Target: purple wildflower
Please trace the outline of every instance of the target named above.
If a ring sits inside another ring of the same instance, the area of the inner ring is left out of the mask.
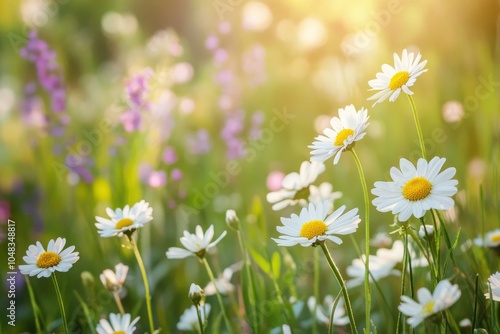
[[[211,148],[211,144],[209,135],[207,129],[200,129],[193,135],[187,137],[187,147],[190,153],[196,155],[200,155],[205,154],[210,152]]]
[[[167,165],[171,165],[177,162],[178,158],[174,148],[169,146],[170,147],[166,147],[163,152],[163,160]]]

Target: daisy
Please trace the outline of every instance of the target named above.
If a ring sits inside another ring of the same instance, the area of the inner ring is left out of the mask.
[[[417,292],[418,302],[415,301],[407,296],[401,296],[402,303],[401,303],[398,308],[404,315],[409,316],[407,323],[413,328],[414,328],[424,321],[428,317],[442,311],[453,305],[461,296],[461,292],[457,284],[453,285],[446,279],[441,281],[437,285],[432,295],[427,288],[422,287]]]
[[[181,316],[179,321],[177,324],[177,329],[183,331],[195,331],[199,332],[199,326],[198,315],[196,306],[192,305],[191,307],[185,310]],[[204,325],[207,319],[211,309],[211,304],[205,303],[201,308],[200,306],[201,321]]]
[[[204,302],[204,296],[205,298],[204,290],[198,285],[193,283],[192,282],[189,290],[188,297],[193,303],[196,306],[202,305]]]
[[[307,305],[311,313],[313,312],[316,307],[316,317],[317,321],[326,325],[330,325],[330,315],[334,302],[334,298],[330,295],[325,296],[323,304],[316,304],[316,300],[314,296],[309,297],[307,301]],[[343,326],[349,324],[349,318],[347,317],[344,305],[344,302],[342,298],[340,298],[336,307],[333,317],[333,324],[339,326]]]
[[[500,301],[500,271],[496,273],[491,275],[488,279],[488,280],[491,290],[492,299],[496,301]],[[488,291],[486,294],[485,292],[485,297],[489,299],[490,298],[490,294]]]
[[[302,209],[299,216],[292,214],[290,218],[280,218],[283,225],[277,227],[278,232],[282,233],[278,239],[272,239],[280,246],[294,246],[298,244],[305,247],[310,246],[316,246],[325,240],[330,240],[340,245],[343,241],[337,235],[347,235],[355,232],[361,220],[357,214],[358,210],[357,208],[351,210],[344,214],[346,206],[341,207],[327,217],[330,207],[329,203],[326,201],[317,205],[310,203],[309,206]]]
[[[483,247],[495,248],[499,246],[500,246],[500,229],[496,229],[487,233],[484,237],[484,241],[480,236],[475,239],[474,238],[474,243],[476,246]]]
[[[41,277],[50,277],[55,271],[66,272],[70,269],[75,262],[79,260],[79,252],[73,252],[75,248],[74,246],[70,246],[63,251],[66,242],[66,238],[57,238],[55,242],[52,238],[48,243],[47,250],[45,250],[41,243],[37,241],[36,245],[30,245],[23,259],[27,264],[19,266],[21,273],[25,275]]]
[[[105,269],[100,275],[100,279],[106,289],[110,291],[119,291],[121,290],[126,279],[129,267],[120,263],[115,266],[115,272],[110,269]]]
[[[310,194],[310,189],[309,187],[325,169],[324,163],[304,161],[301,165],[299,173],[293,172],[285,176],[281,184],[282,189],[268,193],[266,197],[269,203],[273,204],[272,208],[274,211],[278,211],[288,206],[292,206],[298,204],[305,205],[307,204],[307,200]]]
[[[404,49],[401,58],[394,52],[394,61],[395,67],[386,64],[382,65],[382,72],[377,73],[376,78],[368,82],[372,90],[379,90],[379,92],[367,99],[370,100],[376,100],[374,105],[387,99],[388,97],[390,102],[394,102],[402,91],[410,96],[414,93],[409,89],[415,82],[417,77],[428,70],[424,68],[427,63],[427,60],[420,62],[421,56],[419,52],[415,58],[414,53],[408,53],[406,49]]]
[[[107,208],[106,211],[110,219],[103,218],[98,216],[95,217],[97,221],[96,226],[101,237],[123,236],[124,233],[129,234],[141,227],[142,227],[153,219],[152,214],[153,209],[149,205],[149,204],[143,200],[135,204],[130,208],[128,204],[123,209],[117,208],[114,212],[111,208]]]
[[[183,244],[186,249],[181,248],[177,247],[170,247],[166,253],[167,258],[172,259],[180,259],[195,255],[196,256],[202,259],[208,250],[216,245],[227,233],[225,230],[218,239],[213,242],[211,242],[214,235],[214,228],[212,224],[204,234],[202,227],[199,224],[196,228],[196,234],[190,234],[188,231],[184,231],[184,236],[180,238],[181,243]]]
[[[127,313],[123,315],[110,313],[109,317],[110,321],[109,323],[107,319],[101,319],[99,323],[96,328],[97,334],[113,334],[117,333],[126,334],[133,334],[136,328],[135,324],[139,321],[140,317],[135,318],[131,323],[131,315]]]
[[[456,172],[455,168],[451,167],[441,172],[440,171],[446,160],[445,158],[435,157],[429,162],[422,158],[419,159],[416,167],[410,162],[403,158],[400,161],[400,170],[395,167],[391,167],[390,174],[393,180],[392,182],[375,182],[375,187],[371,193],[379,197],[374,199],[372,203],[376,206],[378,211],[383,212],[392,211],[393,214],[398,214],[399,221],[403,222],[408,220],[412,215],[418,218],[423,217],[426,211],[432,209],[446,210],[454,206],[454,201],[451,197],[457,192],[457,180],[452,179]]]
[[[365,130],[369,124],[368,122],[367,109],[361,108],[358,112],[353,105],[350,105],[339,109],[339,117],[333,117],[330,121],[331,128],[326,128],[323,132],[324,135],[318,135],[312,145],[307,146],[313,150],[311,153],[311,161],[315,161],[324,162],[331,157],[335,155],[333,164],[337,164],[341,156],[342,152],[350,149],[354,146],[355,142],[360,140],[366,135]]]

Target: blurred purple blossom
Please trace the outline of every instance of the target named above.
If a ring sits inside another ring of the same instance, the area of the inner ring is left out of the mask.
[[[169,146],[165,148],[163,152],[163,161],[168,165],[170,165],[176,163],[178,159],[177,156],[176,152],[174,148],[170,146]]]
[[[176,168],[174,168],[171,172],[171,179],[175,181],[178,181],[182,179],[182,173],[180,169]]]
[[[217,37],[218,36],[213,35],[209,35],[206,40],[205,43],[206,48],[209,50],[214,50],[219,45],[219,41]]]
[[[0,224],[5,224],[10,217],[10,203],[6,201],[2,200],[0,200]]]
[[[157,188],[165,185],[167,181],[166,175],[165,171],[161,170],[154,170],[151,164],[146,162],[142,162],[139,167],[139,178],[141,182],[153,188]]]
[[[133,76],[127,81],[126,86],[126,92],[132,107],[143,108],[148,108],[148,103],[147,98],[149,91],[149,79],[153,76],[153,72],[151,68],[145,68],[139,73]]]
[[[42,99],[36,95],[36,85],[34,82],[30,82],[25,86],[23,99],[21,105],[22,117],[24,124],[30,127],[43,128],[47,126],[48,122],[47,118],[44,112],[44,108]]]
[[[120,120],[123,124],[124,128],[127,132],[132,132],[136,131],[140,128],[141,122],[141,115],[139,111],[135,109],[132,109],[120,115]]]
[[[211,143],[209,135],[207,129],[200,129],[193,135],[187,136],[187,146],[188,150],[191,154],[198,155],[209,153],[211,149]]]
[[[227,159],[237,159],[246,156],[246,152],[243,141],[239,136],[244,128],[244,119],[245,115],[243,110],[240,110],[227,114],[226,122],[221,132],[221,136],[224,140],[228,148],[227,153]]]
[[[249,138],[252,140],[256,140],[260,138],[261,137],[262,129],[262,125],[265,119],[265,114],[261,111],[257,111],[252,115],[251,122],[251,128],[249,134]]]
[[[25,47],[21,49],[20,54],[24,58],[35,64],[38,78],[43,88],[49,94],[51,102],[51,108],[53,112],[63,112],[66,108],[66,90],[61,73],[61,70],[56,60],[56,55],[54,51],[50,49],[47,43],[39,38],[36,31],[30,31],[28,42]]]

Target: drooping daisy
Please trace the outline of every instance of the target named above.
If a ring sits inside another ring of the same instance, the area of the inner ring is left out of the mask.
[[[477,246],[481,247],[496,248],[496,247],[500,246],[500,229],[496,229],[485,234],[484,239],[480,236],[474,239],[474,244]]]
[[[392,211],[393,214],[398,214],[399,221],[403,222],[408,220],[412,215],[418,218],[422,218],[427,210],[434,209],[446,210],[454,206],[454,201],[451,197],[457,192],[457,180],[452,179],[456,172],[455,168],[451,167],[441,172],[440,171],[446,160],[445,158],[435,157],[429,162],[422,158],[419,159],[416,167],[410,162],[403,158],[400,161],[400,170],[395,167],[391,168],[390,172],[393,182],[375,182],[375,187],[371,192],[378,197],[374,199],[372,203],[376,206],[378,211],[383,212]]]
[[[191,284],[188,295],[189,299],[192,301],[195,306],[199,306],[203,304],[204,303],[205,295],[204,290],[198,285],[194,283],[191,283]]]
[[[428,70],[424,68],[427,63],[427,59],[420,62],[421,57],[420,53],[415,57],[414,53],[409,52],[404,48],[401,59],[395,52],[394,55],[394,67],[386,64],[382,65],[382,72],[376,73],[376,79],[370,80],[368,83],[372,90],[379,90],[379,92],[367,99],[370,100],[376,100],[374,105],[387,99],[388,97],[390,102],[394,102],[402,91],[410,96],[414,93],[409,89],[415,82],[417,77]]]
[[[500,271],[496,273],[491,275],[488,279],[489,284],[491,288],[491,291],[492,299],[496,301],[500,301]],[[489,299],[490,295],[489,290],[486,294],[485,292],[485,297]]]
[[[127,204],[123,209],[117,208],[114,212],[111,208],[107,208],[106,211],[110,219],[103,218],[98,216],[95,217],[97,221],[96,226],[101,237],[123,236],[124,233],[131,233],[137,229],[142,227],[153,219],[152,214],[153,209],[149,207],[149,203],[143,200],[130,207]]]
[[[110,291],[120,291],[122,288],[127,276],[129,267],[121,263],[120,263],[115,266],[115,272],[110,269],[105,269],[100,275],[100,279],[106,289]]]
[[[123,334],[133,334],[136,328],[135,324],[139,321],[140,317],[136,317],[131,323],[131,315],[127,313],[123,315],[110,313],[109,317],[110,321],[103,319],[100,320],[98,326],[97,324],[96,330],[98,334],[114,334],[118,333]]]
[[[334,303],[334,299],[331,295],[327,295],[324,299],[323,304],[316,305],[316,300],[314,296],[309,297],[307,301],[307,306],[312,314],[316,308],[316,317],[317,321],[326,325],[330,325],[330,314]],[[343,326],[349,324],[349,319],[346,313],[344,305],[344,301],[341,297],[338,302],[333,317],[333,324],[339,326]]]
[[[47,250],[45,250],[41,243],[37,241],[36,245],[30,245],[23,259],[27,264],[18,266],[22,274],[31,276],[44,277],[50,277],[54,271],[67,272],[79,258],[79,252],[73,252],[75,247],[71,246],[63,250],[66,242],[66,238],[58,238],[54,241],[52,238],[48,243]]]
[[[439,282],[431,295],[430,291],[426,288],[422,287],[417,292],[418,302],[415,301],[407,296],[401,296],[402,303],[401,303],[398,308],[404,315],[409,316],[407,323],[413,328],[414,328],[424,321],[428,317],[442,311],[453,305],[461,296],[461,292],[457,284],[453,285],[446,279]]]
[[[351,149],[356,142],[362,139],[366,135],[365,130],[369,124],[368,122],[367,109],[361,108],[358,112],[353,105],[350,105],[339,109],[339,117],[333,117],[330,121],[331,128],[327,128],[323,131],[323,135],[316,136],[314,143],[308,147],[312,149],[311,154],[311,161],[315,161],[324,162],[331,157],[335,155],[333,164],[337,164],[343,151]]]
[[[180,259],[185,258],[191,256],[196,256],[202,259],[206,253],[210,248],[215,246],[227,233],[227,231],[223,232],[218,239],[213,242],[211,242],[214,235],[214,228],[212,224],[205,233],[200,225],[196,225],[196,234],[191,234],[187,231],[184,231],[184,236],[180,238],[181,243],[183,244],[185,248],[173,247],[169,248],[166,254],[167,258],[172,259]]]
[[[278,211],[288,206],[292,206],[298,204],[307,205],[307,200],[310,194],[310,189],[309,187],[325,169],[324,163],[304,161],[301,165],[299,173],[293,172],[285,176],[281,183],[282,189],[268,193],[266,197],[269,203],[273,204],[272,208],[274,211]]]
[[[282,233],[278,239],[272,238],[279,246],[294,246],[298,244],[305,247],[310,246],[316,246],[321,242],[328,239],[340,245],[343,241],[336,235],[347,235],[355,232],[361,220],[357,214],[358,210],[357,208],[351,210],[343,214],[347,206],[342,206],[327,217],[331,205],[326,201],[317,205],[310,203],[309,206],[302,209],[299,216],[292,214],[290,218],[280,218],[283,225],[277,227],[278,232]]]
[[[196,306],[192,305],[191,307],[185,310],[181,316],[179,321],[177,324],[177,329],[183,331],[194,331],[199,332],[199,324]],[[204,324],[209,315],[211,308],[211,304],[206,303],[200,307],[200,312],[203,325]]]

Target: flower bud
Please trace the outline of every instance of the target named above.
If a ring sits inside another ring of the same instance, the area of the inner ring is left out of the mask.
[[[204,293],[203,289],[199,286],[193,283],[192,283],[190,287],[189,293],[188,296],[195,306],[200,306],[204,301]]]
[[[239,231],[239,223],[240,223],[235,211],[233,210],[227,210],[226,213],[226,222],[228,226],[232,229],[236,231]]]

